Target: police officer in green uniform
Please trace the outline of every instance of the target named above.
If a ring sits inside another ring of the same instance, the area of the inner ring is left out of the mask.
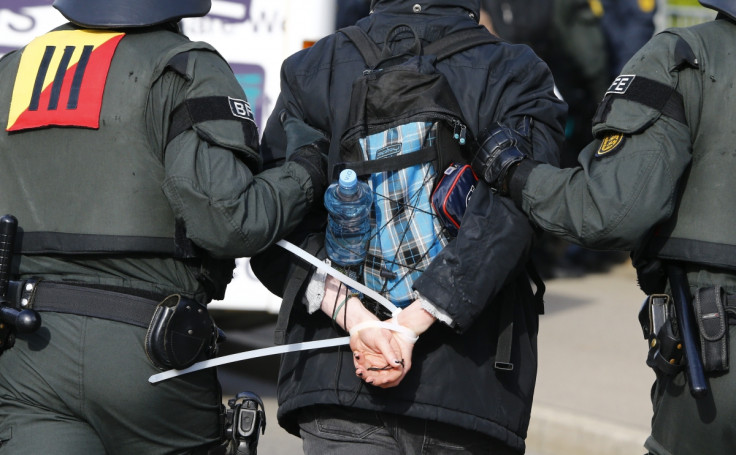
[[[515,145],[514,132],[503,128],[491,132],[481,144],[473,166],[498,192],[508,195],[540,228],[591,248],[631,250],[642,288],[650,296],[648,312],[655,318],[645,317],[643,326],[654,330],[648,364],[655,367],[657,379],[652,391],[654,413],[651,434],[644,446],[654,455],[736,454],[736,376],[729,371],[729,354],[736,352],[736,234],[733,227],[736,222],[736,130],[732,125],[736,114],[736,93],[732,84],[736,76],[736,0],[701,0],[700,4],[719,11],[716,20],[687,28],[669,29],[655,36],[630,60],[608,90],[596,113],[593,130],[596,139],[580,153],[579,167],[563,170],[533,161]],[[673,265],[682,270],[686,278],[685,297],[690,299],[696,356],[682,355],[683,326],[677,327],[669,298],[680,282],[662,270]],[[680,364],[684,358],[694,369],[701,365],[705,380],[705,396],[696,397],[688,393],[692,377]]]
[[[12,348],[12,327],[0,323],[0,454],[121,454],[204,453],[220,440],[221,393],[214,368],[151,386],[147,378],[163,369],[182,367],[213,355],[219,332],[206,312],[206,302],[223,297],[237,257],[251,256],[290,232],[320,197],[325,184],[318,145],[295,146],[284,167],[259,173],[258,130],[243,91],[225,60],[209,44],[189,41],[177,26],[182,17],[203,16],[210,10],[210,0],[175,0],[152,2],[140,0],[58,0],[53,4],[70,22],[0,59],[0,212],[15,215],[18,225],[6,305],[35,310],[41,317],[41,328],[31,333],[18,332]]]

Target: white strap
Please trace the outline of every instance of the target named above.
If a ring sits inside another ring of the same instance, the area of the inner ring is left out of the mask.
[[[394,320],[401,310],[380,294],[331,267],[324,262],[288,241],[280,240],[276,244],[305,260],[314,266],[344,283],[370,297],[390,311]]]
[[[198,362],[185,369],[179,370],[170,370],[153,375],[149,379],[149,383],[154,383],[204,369],[231,363],[260,357],[304,350],[324,348],[349,344],[349,337],[341,337],[324,340],[297,343],[247,351]],[[351,287],[371,297],[389,310],[395,320],[401,310],[384,297],[360,283],[341,273],[302,249],[284,240],[279,240],[277,244]],[[382,323],[390,327],[384,327],[398,332],[408,340],[416,341],[416,334],[408,328],[396,324]],[[360,330],[362,323],[350,330]]]
[[[384,328],[398,333],[407,341],[413,344],[417,341],[418,337],[415,332],[407,327],[400,325],[397,323],[392,323],[376,320],[368,320],[357,324],[351,328],[349,332],[351,336],[357,335],[360,330],[367,328]]]
[[[155,383],[178,376],[204,369],[234,362],[272,355],[305,350],[339,346],[349,344],[350,337],[339,337],[330,339],[315,341],[290,344],[259,349],[238,353],[198,362],[185,369],[179,370],[170,370],[153,375],[149,379],[149,383]]]

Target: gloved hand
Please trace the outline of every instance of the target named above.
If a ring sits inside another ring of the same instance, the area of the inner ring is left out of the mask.
[[[305,168],[311,179],[313,190],[313,204],[321,202],[327,186],[327,159],[330,143],[324,133],[310,126],[300,119],[289,114],[285,109],[280,115],[280,119],[285,131],[287,140],[286,153],[286,160],[295,162]]]
[[[284,129],[287,141],[285,155],[288,161],[291,155],[295,153],[297,149],[326,139],[326,135],[321,131],[309,125],[299,118],[291,114],[285,109],[280,112],[279,117],[281,124]]]
[[[479,136],[478,149],[471,164],[474,172],[489,184],[493,190],[503,195],[508,195],[508,183],[511,169],[528,156],[517,148],[518,141],[514,132],[506,127],[500,126],[495,129]]]

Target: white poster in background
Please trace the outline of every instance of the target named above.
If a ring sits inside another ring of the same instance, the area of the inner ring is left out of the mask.
[[[182,21],[183,32],[193,40],[207,42],[214,46],[229,63],[242,86],[253,109],[261,132],[279,94],[281,62],[288,56],[334,31],[336,0],[213,0],[210,14],[201,18],[188,18]],[[33,39],[66,22],[65,18],[51,5],[53,1],[15,0],[0,0],[0,56],[23,46]],[[276,313],[281,300],[270,293],[258,282],[250,269],[248,259],[238,259],[234,274],[234,278],[227,290],[224,300],[212,303],[212,308],[268,311]]]
[[[281,64],[285,58],[304,47],[306,42],[313,42],[334,31],[336,0],[258,0],[220,1],[214,0],[209,14],[202,18],[189,18],[182,21],[185,34],[194,40],[209,42],[228,60],[244,88],[248,99],[255,112],[257,124],[262,129],[273,107],[279,92]]]

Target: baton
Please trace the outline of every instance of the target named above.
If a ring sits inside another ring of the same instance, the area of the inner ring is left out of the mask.
[[[708,388],[703,369],[703,365],[693,333],[694,327],[690,306],[690,291],[684,271],[678,266],[667,263],[665,267],[673,296],[675,310],[686,357],[686,371],[691,395],[696,398],[700,398],[706,395]]]
[[[17,228],[17,219],[12,215],[7,214],[0,218],[0,296],[6,297],[9,285],[10,273],[10,266]]]

